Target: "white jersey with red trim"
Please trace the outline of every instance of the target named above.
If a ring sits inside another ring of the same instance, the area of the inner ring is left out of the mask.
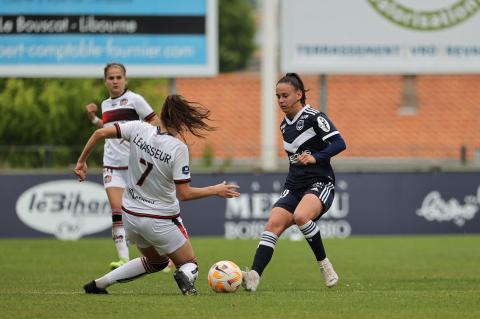
[[[122,123],[135,120],[144,120],[146,121],[153,117],[155,114],[152,108],[142,96],[131,91],[126,90],[121,96],[104,100],[101,105],[102,111],[102,117],[104,128],[118,123]],[[129,142],[123,139],[107,139],[104,146],[103,165],[110,168],[127,168],[128,164],[129,150]]]
[[[123,197],[123,205],[127,212],[131,212],[138,216],[165,217],[178,215],[180,211],[179,203],[176,194],[175,184],[190,182],[189,155],[187,146],[182,141],[175,137],[161,132],[159,128],[144,122],[135,121],[126,123],[115,124],[118,136],[130,142],[130,153],[127,185]]]

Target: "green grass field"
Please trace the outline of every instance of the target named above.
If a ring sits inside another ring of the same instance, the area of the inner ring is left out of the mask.
[[[325,287],[311,252],[305,242],[280,241],[272,261],[264,274],[258,292],[249,293],[242,290],[232,294],[220,294],[212,292],[205,281],[210,264],[222,259],[229,259],[242,266],[249,266],[257,244],[256,240],[231,241],[217,238],[193,238],[192,242],[199,260],[200,276],[197,282],[199,296],[182,296],[170,273],[157,273],[129,283],[115,285],[109,288],[110,295],[85,295],[81,285],[107,271],[107,264],[115,258],[113,243],[108,239],[85,239],[75,242],[64,242],[53,240],[0,240],[0,318],[191,318],[370,318],[480,318],[480,236],[352,237],[344,240],[325,240],[327,251],[340,277],[339,285],[331,290]],[[137,255],[133,247],[131,253]]]

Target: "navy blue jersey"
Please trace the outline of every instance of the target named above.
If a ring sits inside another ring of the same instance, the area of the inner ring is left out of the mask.
[[[289,172],[285,184],[285,188],[290,189],[296,189],[309,186],[316,182],[334,182],[335,178],[333,170],[330,164],[330,158],[319,160],[314,164],[304,166],[298,164],[298,158],[301,153],[306,152],[312,154],[322,151],[329,143],[328,139],[333,136],[340,134],[334,125],[325,114],[307,105],[291,120],[285,117],[280,126],[284,142],[284,148],[288,155],[289,161]]]

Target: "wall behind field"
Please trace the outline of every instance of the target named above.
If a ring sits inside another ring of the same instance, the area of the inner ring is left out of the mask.
[[[480,233],[480,173],[338,173],[335,200],[329,212],[318,221],[323,237],[343,238],[353,235],[410,234],[451,234]],[[87,183],[79,183],[70,174],[0,174],[0,198],[3,207],[2,222],[0,226],[0,238],[45,237],[74,240],[87,236],[110,237],[111,217],[100,174],[92,174]],[[204,186],[225,180],[239,184],[242,194],[239,198],[226,200],[217,197],[181,203],[181,214],[191,236],[222,236],[226,238],[258,238],[268,217],[271,206],[279,196],[284,180],[284,174],[247,174],[194,174],[191,181],[193,186]],[[285,234],[286,238],[297,239],[303,238],[296,227],[292,227]]]
[[[479,121],[480,117],[480,75],[419,75],[414,78],[411,87],[405,88],[405,78],[401,75],[332,75],[327,77],[327,112],[347,141],[347,150],[339,155],[340,159],[378,158],[389,159],[408,159],[459,160],[461,156],[461,148],[465,149],[465,156],[468,161],[478,160],[480,141]],[[216,157],[234,159],[255,159],[260,157],[260,115],[261,104],[260,95],[261,81],[260,74],[255,72],[220,74],[216,77],[207,79],[195,78],[184,78],[176,80],[178,93],[209,107],[218,130],[209,134],[208,139],[192,142],[191,149],[193,158],[201,158],[207,146],[213,151]],[[320,76],[302,75],[307,89],[307,102],[319,109]],[[278,155],[284,159],[283,145],[279,132],[277,132]],[[277,109],[277,123],[280,124],[283,114]],[[413,101],[407,97],[414,93]]]

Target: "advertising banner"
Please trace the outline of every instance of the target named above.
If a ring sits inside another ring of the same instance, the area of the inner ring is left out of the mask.
[[[337,173],[334,203],[328,213],[320,218],[318,222],[323,238],[343,238],[353,235],[445,234],[480,233],[480,173]],[[111,218],[109,205],[103,187],[100,174],[89,176],[89,182],[80,183],[70,174],[44,175],[10,175],[0,175],[0,185],[4,185],[0,193],[3,209],[0,238],[36,237],[53,237],[64,240],[74,240],[86,236],[110,236]],[[226,238],[259,238],[274,202],[278,199],[282,190],[285,174],[193,174],[192,185],[198,187],[210,185],[224,180],[240,185],[241,197],[226,200],[218,197],[181,202],[181,214],[185,225],[191,236],[222,236]],[[285,232],[284,237],[295,239],[303,238],[295,225]]]
[[[0,0],[0,76],[58,76],[62,77],[99,76],[104,65],[111,62],[118,62],[128,65],[129,77],[215,75],[218,69],[217,48],[217,0],[184,0],[180,1],[158,0],[110,0],[106,1],[90,0]]]
[[[430,73],[480,73],[480,39],[477,34],[480,27],[480,2],[475,0],[324,0],[283,0],[281,10],[281,69],[285,72],[295,72],[321,74],[388,73],[407,74]]]

